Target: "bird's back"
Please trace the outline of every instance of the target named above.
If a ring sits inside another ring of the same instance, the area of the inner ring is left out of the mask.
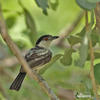
[[[32,69],[36,69],[36,68],[41,66],[47,63],[51,60],[52,54],[50,50],[40,47],[36,46],[35,48],[31,48],[25,56],[25,58],[29,65]],[[23,70],[21,67],[21,72],[23,72]]]

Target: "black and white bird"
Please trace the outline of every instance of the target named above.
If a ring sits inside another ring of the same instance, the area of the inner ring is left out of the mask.
[[[58,36],[46,35],[44,35],[40,37],[37,41],[35,47],[30,49],[28,52],[27,54],[26,52],[25,59],[28,63],[31,69],[36,70],[40,69],[42,66],[43,65],[47,63],[51,60],[52,56],[52,53],[49,49],[50,45],[52,41],[58,38]],[[11,90],[15,90],[18,91],[19,90],[24,79],[26,75],[26,73],[23,68],[22,66],[19,73],[13,82],[10,87]]]

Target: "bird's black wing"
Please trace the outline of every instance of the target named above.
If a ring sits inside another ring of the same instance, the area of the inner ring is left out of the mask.
[[[28,62],[31,68],[41,65],[48,63],[51,59],[52,55],[52,53],[47,49],[39,47],[36,47],[29,50],[29,51],[25,56],[26,61]]]

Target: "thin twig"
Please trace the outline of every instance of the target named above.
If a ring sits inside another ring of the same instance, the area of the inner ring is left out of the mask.
[[[13,41],[12,40],[8,34],[6,27],[6,26],[2,13],[1,8],[0,10],[0,25],[1,35],[4,40],[7,44],[11,50],[17,58],[20,63],[23,67],[27,73],[31,78],[36,80],[40,85],[42,89],[46,92],[51,99],[52,100],[59,100],[57,97],[50,88],[45,80],[43,80],[43,78],[37,74],[34,70],[32,71],[29,66],[25,60],[22,56],[22,55],[20,51]]]
[[[63,42],[66,37],[75,29],[80,22],[83,17],[84,13],[82,10],[78,15],[70,26],[65,28],[66,29],[61,30],[60,34],[61,32],[59,39],[56,40],[54,44],[59,45],[57,46],[61,45],[60,46],[64,45]]]
[[[62,100],[75,100],[75,98],[74,91],[69,89],[65,89],[60,87],[58,87],[58,97]]]
[[[94,95],[96,96],[96,100],[100,100],[99,99],[97,92],[97,88],[94,75],[94,51],[92,45],[92,41],[90,37],[89,41],[90,53],[91,62],[90,71],[90,75],[92,83]],[[88,35],[89,30],[88,17],[88,11],[86,11],[85,14],[85,18],[86,24],[85,22],[86,26],[86,32]]]
[[[99,97],[97,92],[97,88],[94,75],[94,53],[92,45],[92,41],[90,40],[89,39],[90,52],[91,60],[91,64],[90,75],[92,83],[94,95],[96,96],[96,100],[99,100]]]

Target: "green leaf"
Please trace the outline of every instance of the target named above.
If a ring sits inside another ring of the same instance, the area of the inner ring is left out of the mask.
[[[47,15],[48,14],[47,11],[48,6],[49,8],[48,4],[48,0],[35,0],[36,4],[41,8],[42,8],[44,14]]]
[[[26,24],[28,29],[30,30],[29,35],[28,35],[33,45],[34,44],[35,44],[37,34],[35,22],[32,16],[27,9],[23,8],[24,9],[25,17]]]
[[[94,73],[96,81],[100,84],[100,63],[99,63],[95,65],[94,68]]]
[[[20,49],[25,49],[25,46],[26,48],[28,44],[26,43],[28,42],[23,39],[18,39],[20,40],[14,40],[14,41]],[[22,41],[23,41],[23,42],[22,43]]]
[[[100,2],[100,0],[86,0],[89,2],[93,3]]]
[[[87,2],[89,1],[87,0],[76,0],[76,3],[82,8],[86,10],[91,10],[95,8],[96,7],[96,3]]]
[[[71,48],[67,48],[65,51],[63,56],[60,60],[61,63],[66,66],[66,65],[70,65],[72,62],[72,55],[73,49]]]
[[[100,52],[94,52],[95,59],[99,59],[100,57]]]
[[[81,38],[80,37],[75,35],[76,36],[71,36],[73,35],[70,36],[67,38],[69,43],[73,46],[74,45],[80,42],[81,42]]]
[[[93,45],[94,46],[97,44],[95,43],[100,43],[100,35],[98,31],[94,28],[91,33],[91,37]]]
[[[95,32],[92,32],[91,37],[93,46],[95,46],[98,41],[99,36],[98,38],[99,35]]]
[[[94,24],[94,11],[92,9],[91,14],[91,28]]]
[[[84,66],[86,59],[87,61],[88,51],[88,39],[87,35],[85,35],[82,42],[79,53],[80,54],[80,58],[76,61],[76,65],[82,67]]]
[[[82,38],[83,38],[86,32],[86,28],[84,26],[82,30],[80,30],[82,31],[76,34],[81,37]]]
[[[16,21],[16,17],[15,16],[11,16],[6,19],[6,24],[8,28],[12,28]]]
[[[44,65],[44,66],[41,70],[40,68],[39,74],[42,74],[55,63],[62,55],[63,54],[58,54],[54,56],[48,64]]]
[[[53,1],[51,0],[50,1],[50,5],[53,10],[56,10],[58,6],[59,2],[59,0],[53,0],[55,2],[51,2]]]

